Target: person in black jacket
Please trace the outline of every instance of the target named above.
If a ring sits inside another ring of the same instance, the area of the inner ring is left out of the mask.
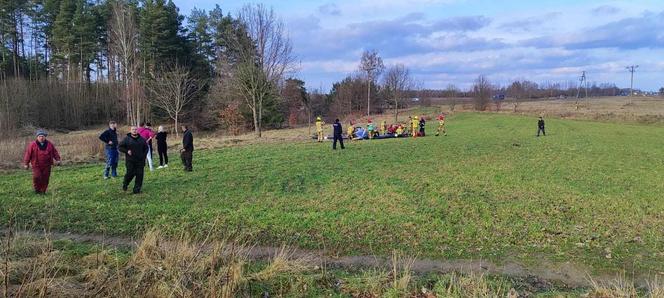
[[[538,122],[538,128],[537,137],[541,136],[540,135],[540,131],[543,135],[544,136],[546,136],[545,129],[545,123],[543,119],[544,118],[540,116]]]
[[[424,137],[425,135],[425,126],[426,122],[424,118],[426,117],[422,116],[421,115],[419,122],[419,130],[420,136]]]
[[[103,175],[104,179],[108,179],[110,174],[113,178],[117,177],[117,170],[119,154],[118,151],[118,137],[116,129],[116,121],[109,121],[109,128],[102,133],[99,138],[105,145],[106,164],[105,169]]]
[[[342,126],[338,119],[336,119],[333,125],[333,150],[336,150],[336,145],[338,140],[342,149],[345,149],[343,142],[343,138],[342,135],[343,131]]]
[[[193,135],[186,124],[181,126],[183,133],[184,131],[182,143],[183,148],[181,150],[181,158],[183,166],[185,171],[189,171],[189,172],[193,171],[193,165],[192,165],[194,145],[193,144]]]
[[[124,191],[127,191],[128,186],[135,177],[135,181],[133,191],[134,194],[139,194],[141,191],[144,173],[144,169],[149,148],[147,142],[138,134],[137,127],[132,126],[131,131],[120,143],[118,147],[119,151],[125,153],[126,165],[126,175],[125,175],[122,187]]]
[[[157,135],[156,136],[159,158],[160,166],[157,168],[160,169],[168,167],[167,141],[167,138],[168,132],[166,132],[163,126],[159,126]]]

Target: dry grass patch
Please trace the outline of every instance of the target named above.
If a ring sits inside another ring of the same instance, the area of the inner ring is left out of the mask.
[[[639,287],[632,281],[623,276],[620,276],[612,281],[606,282],[599,282],[591,279],[592,286],[590,292],[584,295],[584,297],[597,298],[629,298],[636,297],[659,298],[664,297],[664,284],[656,278],[654,280],[646,282],[645,287]]]

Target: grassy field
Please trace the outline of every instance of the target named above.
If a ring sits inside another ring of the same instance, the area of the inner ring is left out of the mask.
[[[216,222],[212,236],[221,238],[236,235],[267,246],[285,244],[314,249],[325,249],[334,254],[373,254],[389,256],[395,249],[416,257],[442,259],[487,259],[497,262],[514,261],[534,263],[571,261],[596,273],[636,272],[646,274],[662,274],[664,266],[664,184],[661,177],[664,172],[664,127],[551,119],[547,123],[548,136],[536,138],[536,118],[509,115],[461,113],[448,118],[449,136],[347,143],[347,150],[332,152],[329,143],[299,142],[258,144],[195,152],[194,173],[182,173],[177,162],[171,163],[171,168],[146,174],[143,194],[136,196],[122,193],[120,180],[101,180],[101,165],[57,168],[53,173],[49,196],[43,197],[32,194],[30,172],[12,172],[0,178],[0,220],[6,223],[10,214],[15,214],[18,225],[32,229],[47,227],[62,231],[116,235],[141,235],[148,227],[159,226],[167,233],[205,236]],[[427,129],[431,135],[435,124],[431,120]]]

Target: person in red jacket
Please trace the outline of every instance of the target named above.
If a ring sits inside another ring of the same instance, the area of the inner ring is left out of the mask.
[[[28,145],[25,152],[23,161],[25,170],[32,166],[33,176],[33,186],[36,194],[45,194],[49,183],[51,168],[55,161],[56,166],[60,164],[60,157],[58,152],[54,145],[46,139],[47,133],[42,130],[38,130],[36,134],[36,140]]]

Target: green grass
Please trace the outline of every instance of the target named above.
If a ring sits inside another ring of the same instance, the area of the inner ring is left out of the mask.
[[[554,262],[570,261],[603,272],[629,271],[644,272],[664,268],[664,161],[664,127],[558,120],[547,120],[548,137],[535,138],[536,119],[516,116],[468,113],[448,117],[449,136],[368,141],[346,143],[347,150],[332,152],[330,144],[302,143],[252,145],[219,150],[195,152],[193,173],[182,173],[179,162],[172,162],[169,169],[146,173],[143,194],[135,196],[120,191],[121,180],[101,180],[102,165],[55,168],[47,198],[32,194],[30,172],[15,172],[0,177],[0,220],[6,222],[10,212],[15,214],[19,225],[35,228],[49,227],[64,231],[126,235],[138,235],[155,225],[172,233],[206,234],[216,221],[214,237],[224,237],[217,230],[231,231],[267,245],[286,244],[315,249],[323,248],[341,254],[376,254],[388,256],[395,248],[413,256],[442,259],[481,258],[495,261]],[[428,131],[432,136],[436,121],[429,121]]]

